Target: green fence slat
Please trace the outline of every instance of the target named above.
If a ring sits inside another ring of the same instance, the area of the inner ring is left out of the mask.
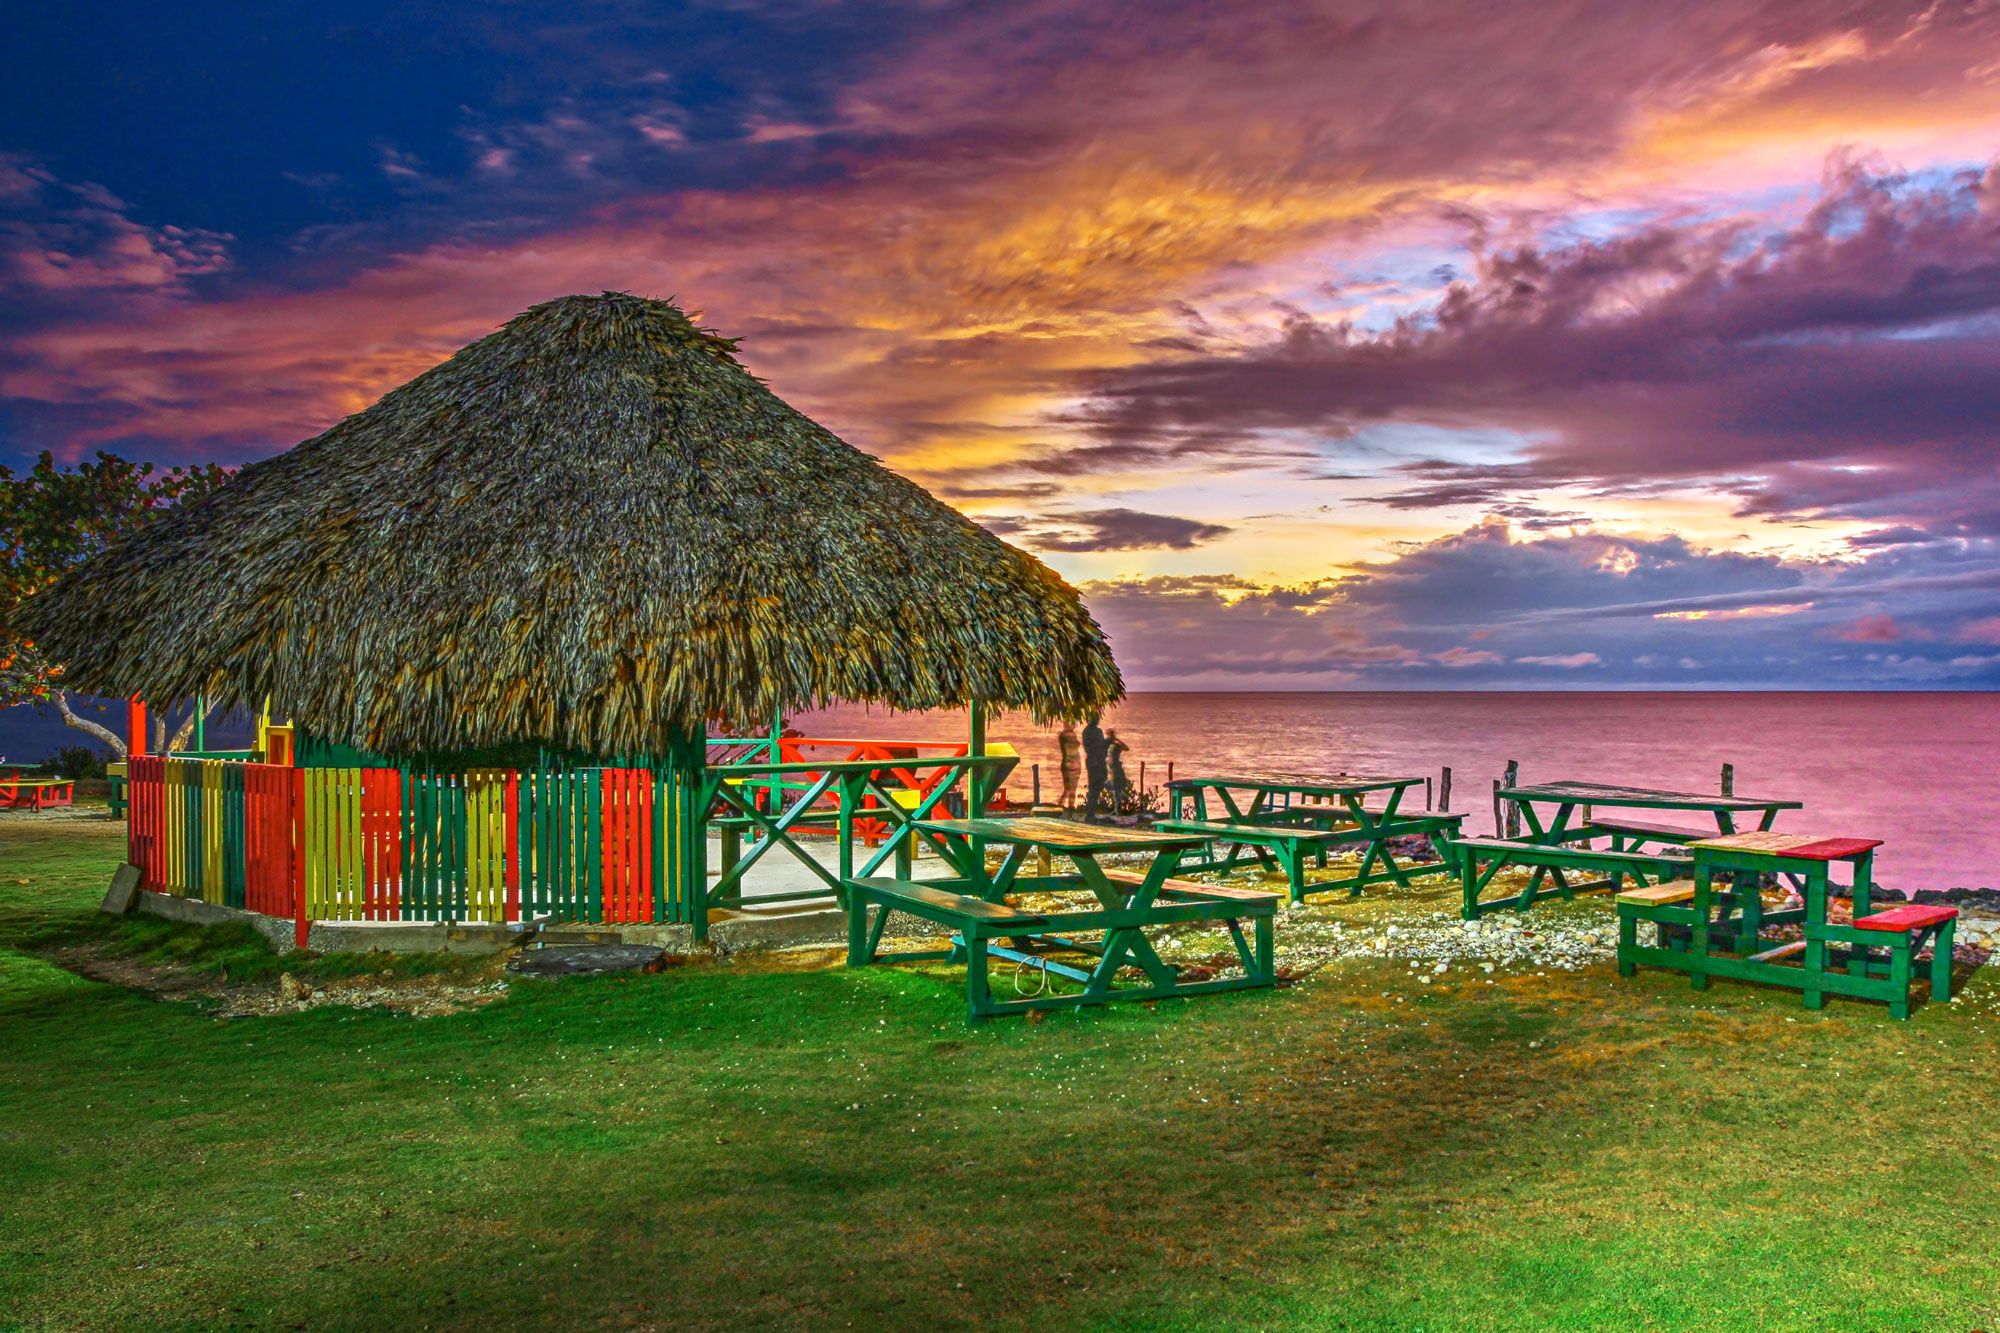
[[[223,772],[224,808],[223,892],[225,905],[240,909],[246,907],[245,896],[247,857],[245,831],[245,769],[240,765],[231,765]]]
[[[586,920],[600,923],[603,919],[603,893],[601,856],[594,854],[602,845],[602,789],[596,772],[592,771],[584,789],[588,812],[587,823],[588,837],[579,847],[587,876],[588,890]]]

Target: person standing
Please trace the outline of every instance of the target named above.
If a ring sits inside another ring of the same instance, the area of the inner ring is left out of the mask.
[[[1115,817],[1124,814],[1130,787],[1124,763],[1124,757],[1129,748],[1114,729],[1106,732],[1106,747],[1108,758],[1110,792],[1111,796],[1111,814]]]
[[[1080,742],[1073,722],[1065,719],[1058,737],[1061,790],[1060,807],[1067,812],[1075,810],[1079,780],[1082,773],[1082,763]]]
[[[1095,822],[1098,805],[1108,778],[1108,760],[1106,735],[1101,726],[1101,714],[1092,714],[1081,734],[1081,744],[1085,760],[1086,796],[1083,819],[1087,822]]]

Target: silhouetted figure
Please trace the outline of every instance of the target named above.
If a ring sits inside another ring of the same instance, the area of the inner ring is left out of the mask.
[[[1112,816],[1118,816],[1125,812],[1127,796],[1131,789],[1124,764],[1124,757],[1129,748],[1114,729],[1106,732],[1106,742],[1108,757]]]
[[[1085,763],[1085,772],[1087,785],[1084,818],[1085,822],[1094,822],[1097,816],[1097,808],[1108,778],[1108,747],[1106,735],[1101,726],[1101,714],[1093,714],[1082,731],[1081,740]]]
[[[1066,811],[1074,811],[1079,783],[1082,773],[1082,761],[1080,743],[1074,723],[1065,720],[1058,737],[1061,788],[1060,807]]]

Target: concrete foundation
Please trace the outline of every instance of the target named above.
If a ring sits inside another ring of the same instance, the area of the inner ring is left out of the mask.
[[[316,952],[447,952],[491,954],[533,943],[553,945],[637,944],[657,947],[677,956],[709,951],[718,956],[815,945],[838,946],[846,941],[845,917],[827,898],[758,906],[758,898],[823,887],[823,882],[781,846],[759,860],[745,880],[745,908],[711,914],[707,950],[697,949],[689,924],[620,925],[544,922],[505,925],[432,922],[317,922],[310,924],[307,947]],[[197,924],[245,923],[262,934],[280,954],[295,949],[294,921],[144,890],[137,895],[136,910],[160,918]],[[912,871],[920,880],[950,873],[934,855],[918,857]],[[836,865],[836,850],[830,841],[806,845],[814,859],[831,870]],[[718,848],[711,844],[712,865]]]

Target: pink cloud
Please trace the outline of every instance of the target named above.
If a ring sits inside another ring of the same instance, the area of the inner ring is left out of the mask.
[[[1892,617],[1886,614],[1872,614],[1837,626],[1829,631],[1829,636],[1846,642],[1863,643],[1885,643],[1897,641],[1904,637],[1903,632]]]
[[[2000,645],[2000,616],[1987,616],[1972,620],[1960,626],[1955,637],[1961,641],[1985,644]]]

